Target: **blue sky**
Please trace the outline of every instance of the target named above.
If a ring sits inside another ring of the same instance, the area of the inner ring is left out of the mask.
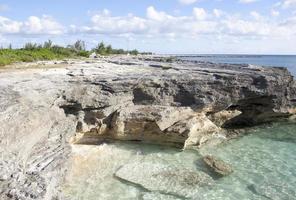
[[[0,0],[0,46],[6,46],[11,43],[16,47],[20,47],[26,42],[41,42],[50,38],[56,43],[62,45],[72,43],[78,39],[86,40],[88,48],[93,47],[102,40],[118,48],[131,49],[136,48],[143,51],[151,51],[159,53],[219,53],[296,54],[296,16],[296,0],[148,0],[124,0],[120,1],[110,0],[32,0]]]

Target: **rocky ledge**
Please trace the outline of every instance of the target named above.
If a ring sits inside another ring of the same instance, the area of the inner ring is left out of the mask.
[[[65,173],[65,163],[71,151],[71,144],[98,144],[111,140],[126,140],[175,145],[186,148],[200,147],[205,144],[219,142],[236,135],[243,128],[290,117],[295,112],[296,100],[296,84],[291,74],[284,68],[264,68],[259,66],[243,65],[217,64],[201,62],[189,62],[152,57],[109,57],[82,61],[75,60],[51,63],[47,62],[29,65],[22,69],[8,69],[0,71],[0,151],[1,155],[0,168],[0,199],[62,199],[59,187]]]

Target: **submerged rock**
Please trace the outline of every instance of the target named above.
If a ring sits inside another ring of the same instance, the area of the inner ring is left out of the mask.
[[[232,167],[231,166],[220,159],[213,157],[215,156],[208,155],[206,156],[204,156],[203,159],[204,162],[209,169],[214,172],[218,175],[222,176],[226,176],[232,173],[233,171]]]
[[[205,187],[213,185],[213,181],[211,177],[204,173],[183,168],[178,168],[167,165],[161,163],[145,162],[133,162],[135,163],[130,163],[123,166],[115,173],[115,176],[126,181],[139,185],[150,191],[156,192],[189,198],[197,197],[201,187]]]

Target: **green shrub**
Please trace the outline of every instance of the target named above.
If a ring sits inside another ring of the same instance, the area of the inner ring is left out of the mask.
[[[62,47],[57,45],[53,45],[53,41],[49,40],[42,45],[34,43],[26,43],[23,48],[19,49],[12,49],[12,44],[6,49],[0,48],[0,66],[7,65],[16,62],[31,62],[41,60],[48,60],[69,58],[82,57],[88,57],[93,52],[97,52],[95,53],[103,55],[116,54],[125,54],[129,53],[135,55],[139,53],[137,50],[127,51],[122,50],[124,49],[113,49],[111,45],[106,45],[102,42],[98,44],[96,48],[91,51],[85,50],[85,42],[81,40],[77,40],[74,44],[67,47]]]
[[[12,63],[12,60],[5,58],[0,58],[0,66],[3,66],[8,65]]]
[[[135,49],[129,52],[131,53],[129,54],[134,55],[138,55],[140,53]]]
[[[100,42],[94,50],[97,54],[104,55],[106,54],[106,48],[104,43],[102,41],[101,44]]]
[[[84,57],[89,57],[90,56],[90,52],[88,51],[79,51],[77,54],[77,56]]]

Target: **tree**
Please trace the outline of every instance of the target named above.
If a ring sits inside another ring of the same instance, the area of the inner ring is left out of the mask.
[[[100,43],[99,43],[95,49],[95,52],[102,55],[102,54],[106,54],[106,48],[104,43],[102,42]]]
[[[138,50],[134,49],[135,50],[130,51],[130,54],[134,55],[138,55],[139,54]]]
[[[49,48],[47,49],[52,48],[53,44],[53,42],[51,40],[47,40],[49,41],[44,42],[43,48]]]
[[[74,43],[73,48],[74,50],[79,51],[85,51],[86,47],[85,42],[81,40],[78,40]]]
[[[33,50],[42,48],[42,46],[37,44],[38,43],[34,43],[28,42],[30,43],[26,43],[24,46],[24,49],[27,50]]]
[[[106,54],[112,54],[113,52],[112,46],[110,45],[109,44],[106,48]]]
[[[126,53],[123,49],[119,49],[115,52],[118,54],[125,54]]]

